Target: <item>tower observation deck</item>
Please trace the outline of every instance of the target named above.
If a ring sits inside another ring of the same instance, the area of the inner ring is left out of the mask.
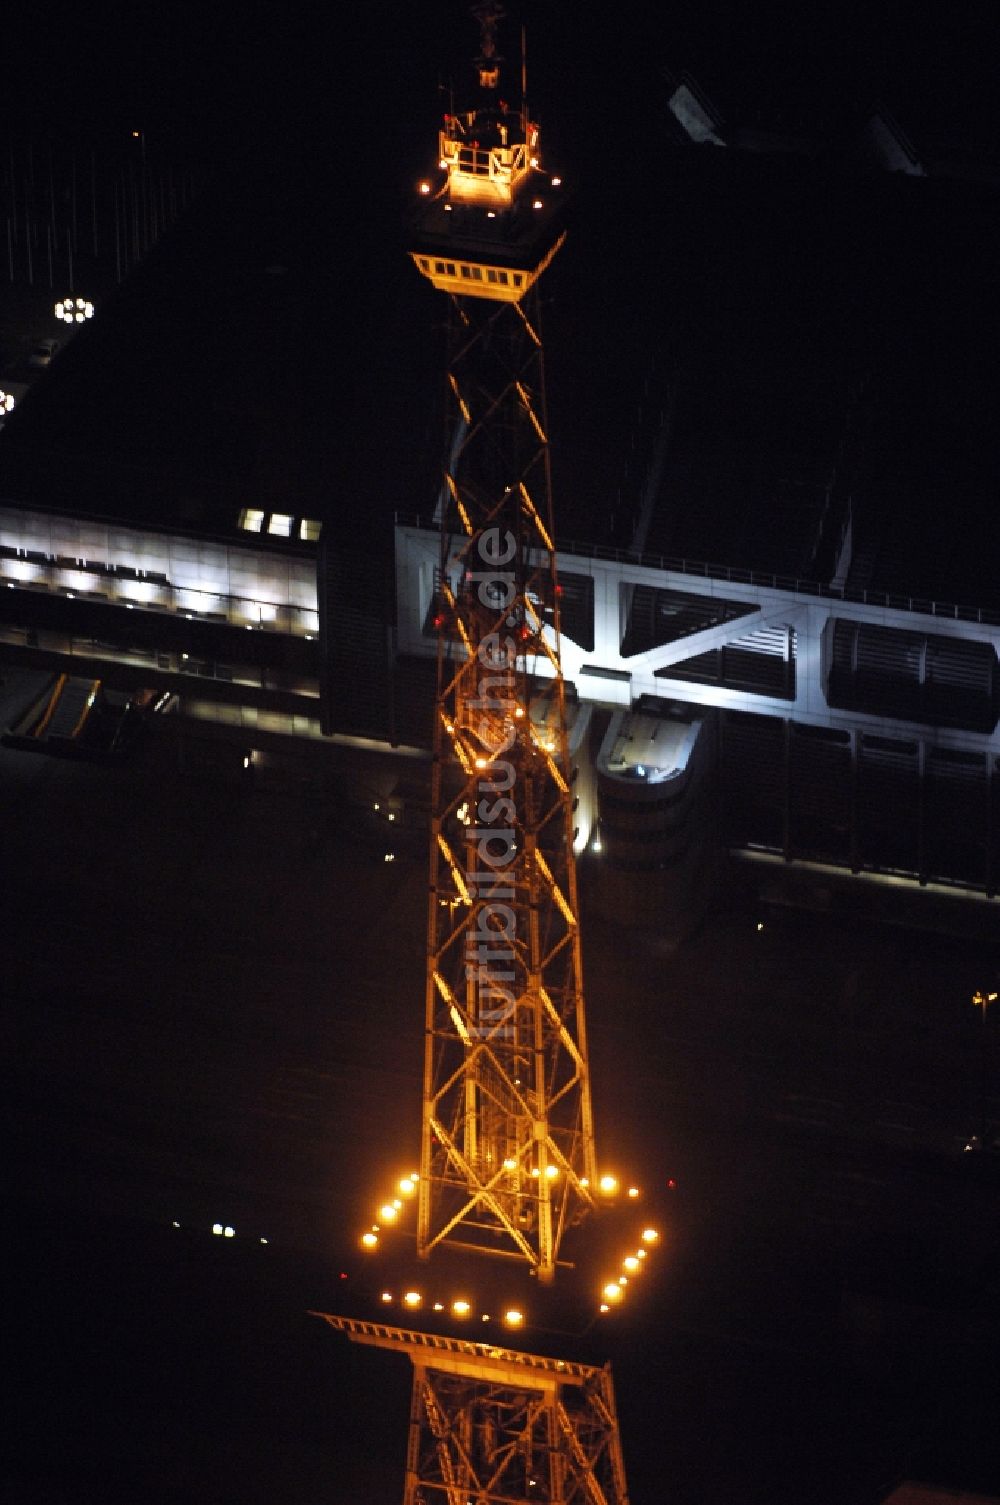
[[[496,30],[503,13],[499,4],[480,4],[473,11],[481,26],[481,51],[476,63],[477,97],[471,109],[446,114],[438,136],[438,172],[419,183],[422,202],[414,223],[413,261],[434,287],[461,299],[476,298],[519,305],[547,267],[563,241],[561,179],[545,172],[541,163],[540,127],[530,116],[526,96],[526,77],[522,61],[520,102],[513,106],[502,92]]]

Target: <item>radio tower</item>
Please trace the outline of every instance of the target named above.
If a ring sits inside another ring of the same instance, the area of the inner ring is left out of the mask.
[[[417,267],[448,300],[447,455],[440,504],[440,558],[429,617],[438,635],[420,1169],[402,1176],[359,1242],[373,1256],[404,1217],[407,1198],[417,1201],[416,1250],[424,1261],[438,1246],[506,1258],[509,1273],[552,1283],[568,1231],[619,1189],[613,1175],[596,1179],[574,855],[573,793],[559,648],[559,608],[546,429],[538,281],[563,241],[557,180],[541,171],[538,128],[527,110],[522,46],[520,103],[512,107],[501,93],[497,33],[502,7],[488,0],[472,8],[481,30],[474,105],[464,113],[447,113],[438,142],[439,178],[422,184],[412,255]],[[400,1291],[394,1277],[380,1304],[425,1311],[433,1330],[420,1332],[367,1318],[315,1313],[353,1341],[406,1354],[414,1367],[404,1505],[628,1504],[611,1370],[499,1345],[496,1328],[525,1326],[522,1306],[480,1308],[472,1290],[445,1303],[412,1283]],[[613,1312],[645,1269],[660,1234],[647,1225],[601,1288],[600,1308],[586,1279],[570,1281],[575,1315]],[[486,1341],[442,1331],[457,1324]]]
[[[448,446],[440,510],[441,556],[432,616],[439,643],[434,748],[422,1123],[417,1248],[424,1258],[439,1244],[525,1261],[543,1283],[553,1278],[565,1234],[594,1206],[596,1184],[574,854],[573,802],[559,649],[559,592],[555,562],[538,282],[563,241],[557,180],[541,169],[538,127],[528,112],[522,59],[520,102],[512,106],[502,92],[497,44],[498,4],[472,7],[481,29],[474,108],[446,115],[439,136],[439,178],[424,183],[412,255],[417,267],[448,300]]]

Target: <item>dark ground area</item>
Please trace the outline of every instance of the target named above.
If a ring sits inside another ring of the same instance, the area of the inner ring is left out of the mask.
[[[113,770],[4,751],[6,924],[3,953],[11,1285],[6,1320],[16,1400],[5,1474],[17,1499],[397,1500],[401,1489],[409,1378],[405,1361],[353,1349],[303,1313],[342,1306],[360,1275],[353,1241],[376,1191],[413,1158],[419,1125],[424,857],[418,800],[400,830],[366,823],[359,806],[394,775],[332,751],[324,774],[248,786],[233,749],[177,751],[161,740]],[[979,1017],[968,1001],[996,952],[953,939],[801,914],[762,911],[733,887],[698,934],[674,951],[653,935],[615,933],[584,908],[590,1039],[600,1157],[654,1188],[674,1176],[661,1269],[641,1304],[597,1340],[614,1360],[632,1498],[643,1501],[867,1501],[904,1473],[986,1489],[999,1483],[994,1373],[1000,1185],[960,1150],[981,1109]],[[237,1228],[233,1241],[211,1237],[216,1220]]]

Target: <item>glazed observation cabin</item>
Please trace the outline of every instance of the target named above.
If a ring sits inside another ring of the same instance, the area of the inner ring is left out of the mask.
[[[436,191],[426,179],[419,187],[423,202],[414,226],[418,246],[410,252],[418,269],[440,291],[458,296],[518,303],[548,265],[562,241],[559,179],[541,174],[538,158],[539,127],[531,122],[525,126],[520,116],[474,114],[446,117],[446,127],[439,134],[439,168],[446,176]]]

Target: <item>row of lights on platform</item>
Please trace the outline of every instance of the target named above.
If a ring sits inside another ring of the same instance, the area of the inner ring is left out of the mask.
[[[396,1190],[401,1194],[385,1201],[378,1210],[379,1221],[373,1223],[361,1237],[362,1248],[369,1253],[378,1249],[384,1225],[395,1226],[404,1212],[406,1204],[416,1193],[419,1181],[419,1174],[414,1172],[399,1179]],[[442,1314],[447,1309],[454,1318],[470,1319],[475,1315],[472,1302],[464,1298],[456,1298],[447,1306],[441,1301],[431,1302],[431,1310]],[[423,1292],[411,1289],[404,1292],[399,1299],[402,1306],[411,1311],[416,1311],[424,1305]],[[522,1327],[526,1318],[519,1308],[509,1307],[502,1313],[502,1320],[508,1328]],[[392,1291],[382,1290],[381,1300],[384,1305],[392,1305],[396,1299]],[[481,1313],[481,1322],[492,1321],[491,1313]]]
[[[396,1190],[399,1194],[385,1200],[378,1209],[378,1221],[372,1223],[362,1235],[360,1241],[363,1249],[370,1253],[378,1249],[383,1225],[395,1226],[406,1206],[403,1198],[410,1199],[415,1195],[420,1177],[416,1171],[399,1179]]]
[[[412,1172],[398,1180],[396,1190],[398,1194],[386,1199],[378,1208],[378,1217],[361,1236],[361,1247],[369,1253],[378,1249],[384,1225],[396,1226],[405,1209],[406,1201],[412,1199],[417,1190],[419,1179],[418,1172]],[[619,1186],[618,1178],[607,1172],[598,1181],[598,1189],[603,1196],[612,1197],[617,1193]],[[553,1181],[559,1178],[560,1172],[556,1165],[550,1163],[545,1170],[546,1180]],[[510,1171],[518,1169],[518,1161],[512,1157],[504,1161],[504,1169]],[[629,1186],[627,1194],[630,1199],[637,1199],[640,1194],[638,1187]],[[541,1174],[538,1167],[532,1167],[530,1173],[532,1178],[539,1179]],[[584,1188],[589,1186],[588,1178],[581,1178],[580,1185]]]
[[[604,1283],[601,1289],[600,1313],[606,1314],[623,1302],[630,1281],[641,1273],[650,1248],[659,1242],[659,1231],[650,1225],[642,1229],[636,1249],[622,1259],[618,1274]],[[385,1227],[396,1227],[405,1212],[406,1204],[416,1195],[420,1174],[413,1172],[399,1179],[396,1188],[398,1194],[385,1200],[378,1209],[378,1221],[373,1222],[360,1238],[361,1248],[368,1253],[376,1253]],[[599,1178],[597,1189],[604,1197],[613,1198],[619,1191],[619,1179],[609,1172]],[[419,1309],[424,1303],[423,1293],[411,1289],[401,1296],[402,1305],[411,1310]],[[466,1318],[472,1315],[472,1304],[463,1298],[452,1302],[449,1308],[452,1316]],[[512,1307],[503,1314],[503,1322],[510,1327],[521,1327],[524,1322],[524,1313]],[[546,1179],[554,1181],[560,1174],[558,1166],[546,1166]],[[637,1186],[628,1186],[626,1194],[630,1200],[638,1200],[641,1192]],[[504,1161],[504,1170],[517,1170],[518,1162],[512,1158]],[[391,1292],[383,1291],[381,1300],[388,1305],[395,1299]],[[445,1312],[444,1302],[433,1302],[434,1312]],[[530,1175],[536,1179],[540,1177],[539,1167],[532,1167]],[[590,1186],[587,1178],[581,1178],[580,1186]],[[490,1314],[483,1314],[481,1321],[490,1321]]]
[[[429,180],[424,179],[419,182],[419,191],[421,196],[428,197],[432,191],[432,185]],[[544,208],[544,200],[537,197],[532,200],[532,207],[536,212]],[[559,188],[562,184],[562,177],[554,176],[549,180],[553,188]],[[497,218],[497,211],[491,209],[486,211],[486,217],[492,219]],[[450,202],[443,205],[445,212],[452,212],[453,206]],[[448,165],[443,159],[438,165],[442,170],[446,170]],[[537,168],[538,164],[536,159],[532,159],[532,166]]]
[[[447,1310],[452,1316],[461,1320],[470,1320],[476,1316],[471,1302],[463,1298],[457,1298],[448,1304],[438,1301],[431,1302],[431,1309],[436,1313],[442,1314]],[[505,1326],[514,1329],[524,1326],[526,1319],[525,1314],[520,1308],[510,1307],[504,1310],[500,1317]],[[424,1306],[424,1296],[422,1292],[412,1289],[404,1292],[399,1299],[402,1306],[414,1312]],[[396,1300],[394,1293],[388,1290],[383,1290],[380,1297],[384,1306],[392,1305]],[[478,1314],[481,1323],[488,1323],[494,1320],[491,1313],[485,1312]]]
[[[601,1291],[600,1314],[607,1314],[622,1303],[626,1295],[630,1281],[643,1272],[650,1247],[658,1244],[660,1235],[657,1229],[648,1226],[642,1229],[638,1246],[634,1252],[623,1258],[619,1274],[604,1284]]]
[[[630,1281],[642,1273],[650,1248],[659,1242],[659,1231],[651,1226],[644,1226],[641,1231],[635,1251],[623,1257],[617,1275],[605,1281],[601,1288],[600,1314],[607,1314],[621,1305],[625,1298]],[[613,1197],[618,1193],[617,1177],[606,1173],[599,1180],[598,1189],[604,1196]],[[641,1195],[637,1186],[628,1186],[626,1195],[630,1200],[637,1201]],[[581,1185],[587,1185],[586,1180],[582,1180]]]

